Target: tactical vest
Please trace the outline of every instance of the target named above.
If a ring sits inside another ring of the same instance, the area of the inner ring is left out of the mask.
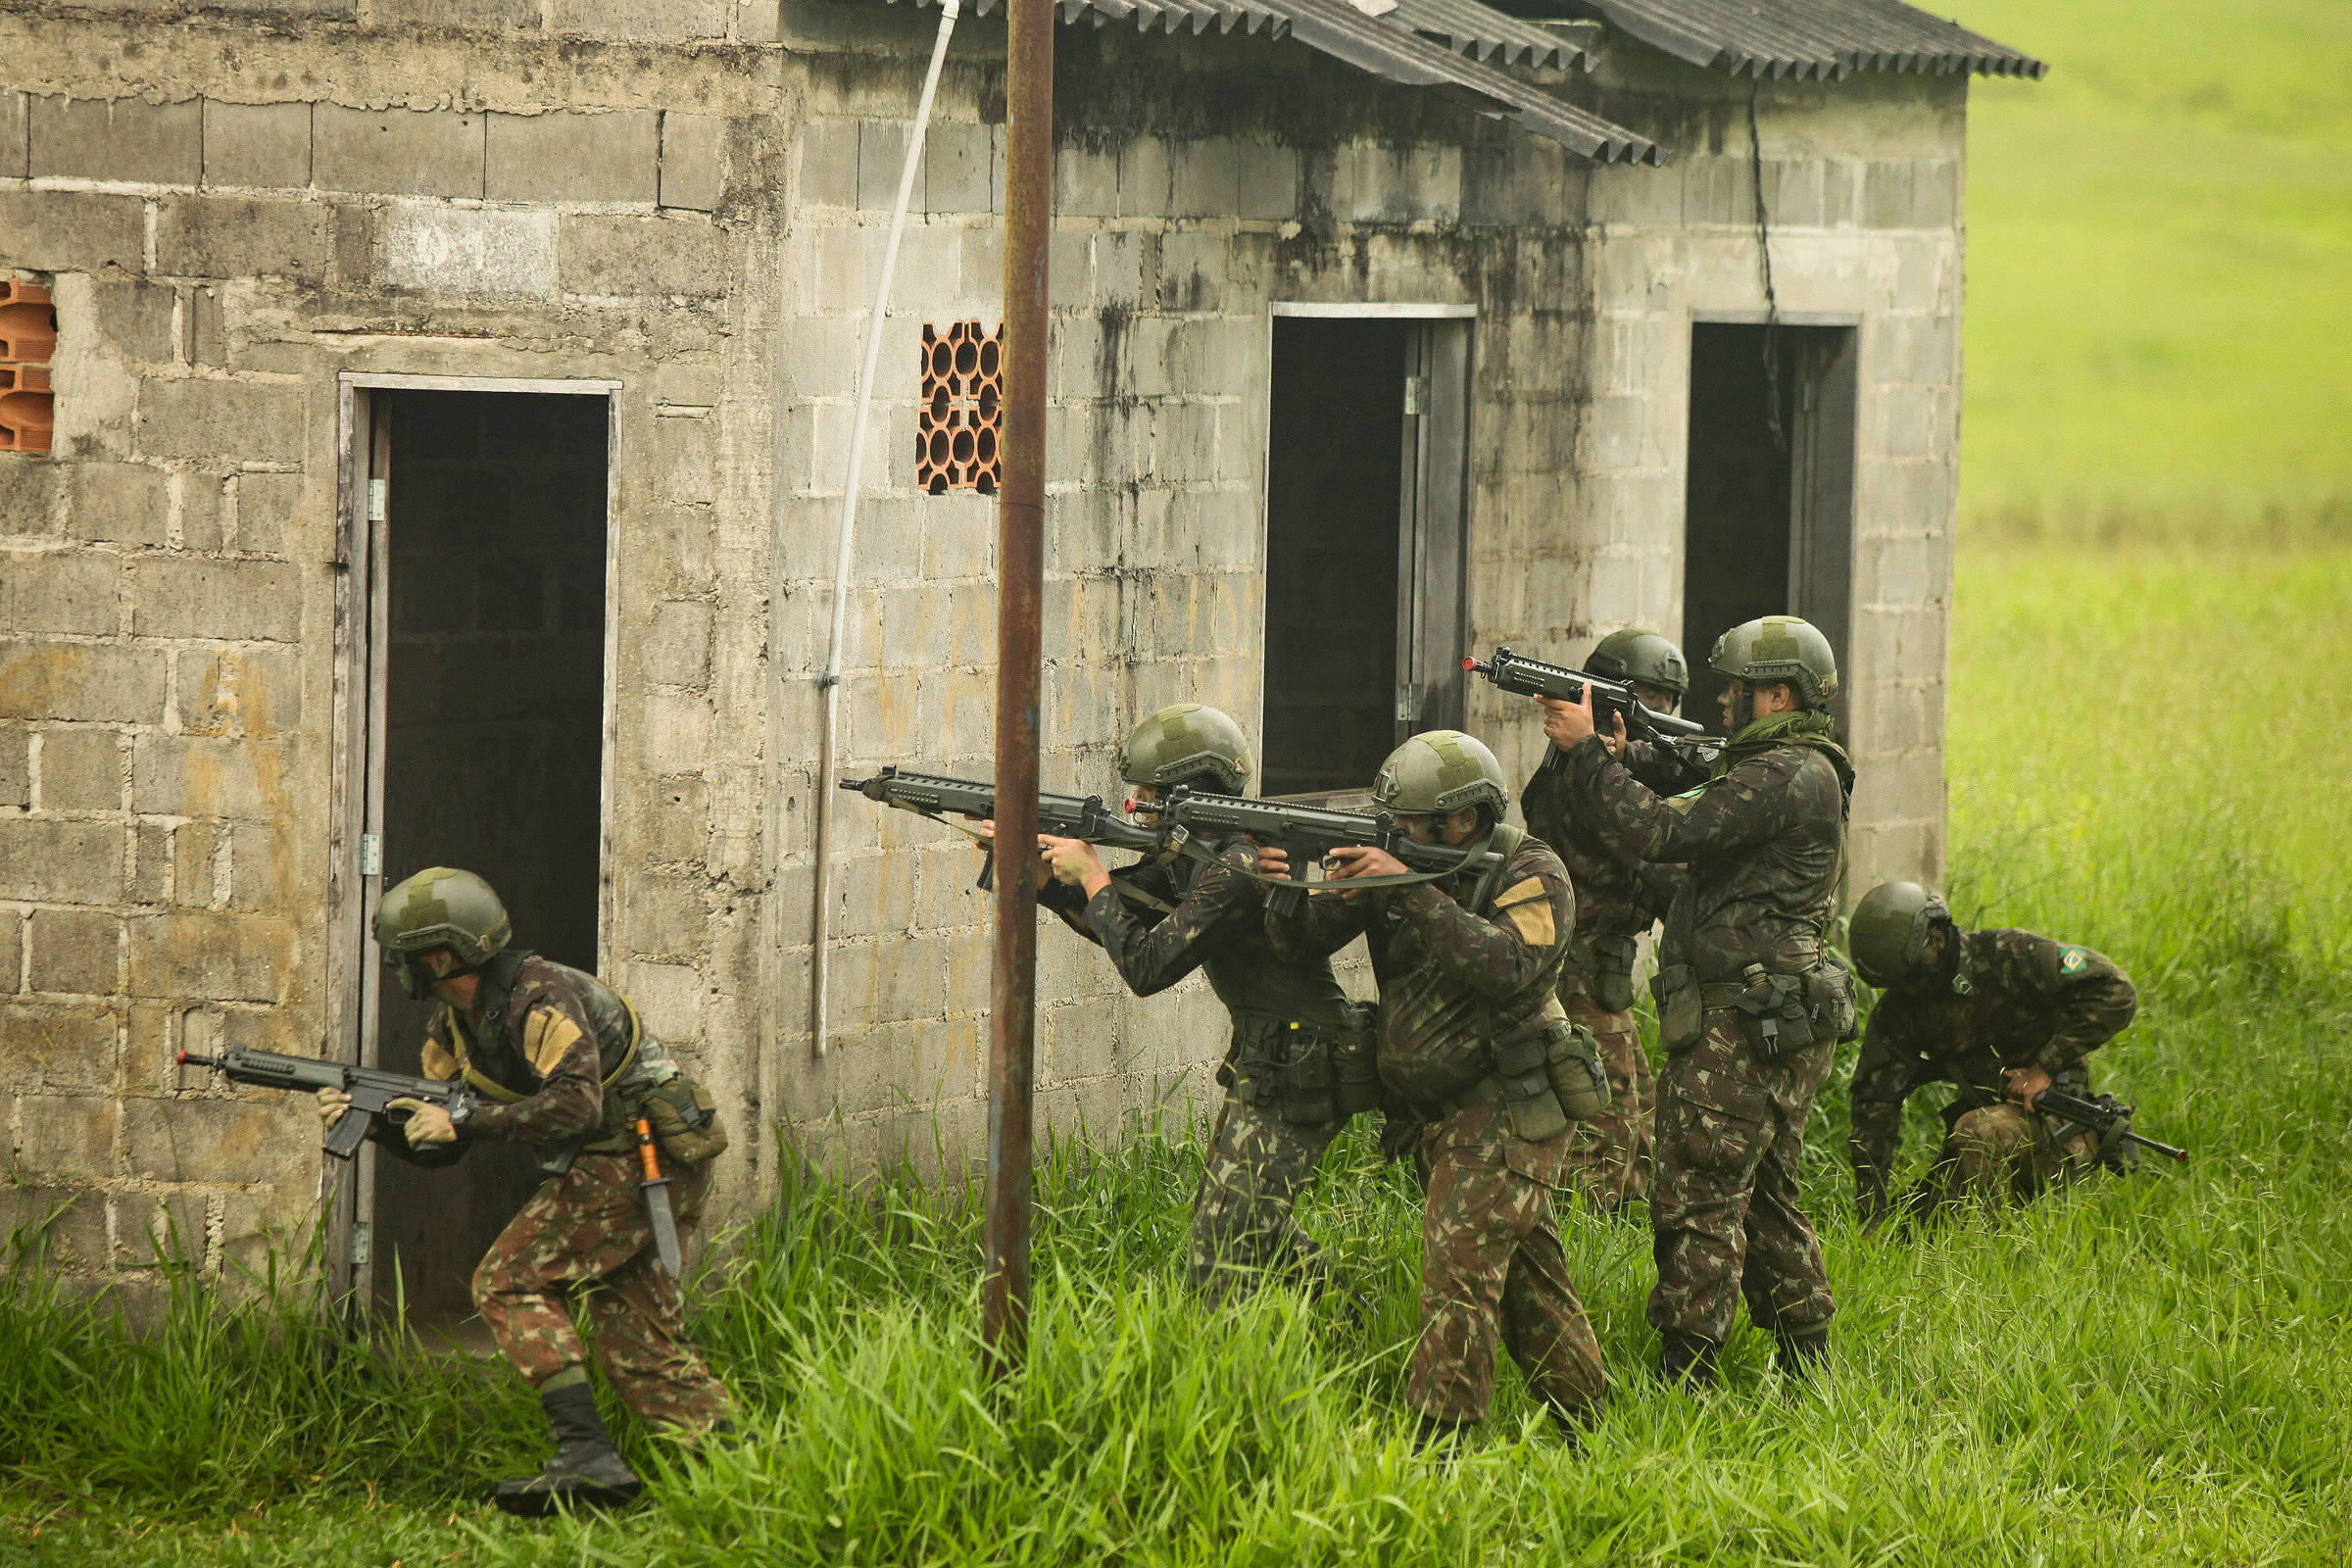
[[[494,1102],[511,1104],[536,1094],[542,1082],[511,1026],[512,1000],[522,964],[535,958],[577,987],[597,1047],[604,1093],[601,1121],[571,1152],[623,1153],[634,1148],[633,1125],[648,1092],[680,1073],[664,1048],[644,1032],[628,1001],[594,976],[523,951],[508,949],[481,966],[477,1004],[483,1023],[477,1034],[453,1007],[447,1014],[460,1070],[468,1083]]]

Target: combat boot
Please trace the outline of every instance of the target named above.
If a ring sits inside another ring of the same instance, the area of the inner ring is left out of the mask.
[[[561,1385],[541,1389],[541,1400],[559,1448],[539,1476],[501,1483],[492,1497],[502,1511],[527,1517],[545,1517],[562,1507],[594,1508],[621,1506],[635,1499],[644,1485],[613,1446],[583,1369],[558,1375]]]
[[[1720,1347],[1703,1337],[1682,1331],[1667,1330],[1657,1371],[1661,1380],[1670,1386],[1694,1392],[1713,1387],[1718,1381],[1717,1359]]]
[[[1462,1438],[1478,1423],[1449,1420],[1423,1414],[1418,1417],[1414,1442],[1417,1451],[1444,1460],[1450,1460],[1457,1453]]]
[[[1821,1364],[1826,1360],[1830,1334],[1829,1327],[1800,1332],[1776,1331],[1776,1366],[1783,1379],[1794,1386],[1808,1386]]]

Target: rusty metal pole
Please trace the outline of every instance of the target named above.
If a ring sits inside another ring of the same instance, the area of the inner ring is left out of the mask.
[[[992,979],[990,1137],[982,1343],[992,1377],[1015,1371],[1025,1358],[1033,1204],[1032,1129],[1037,919],[1034,881],[1039,779],[1041,625],[1052,177],[1054,0],[1008,0],[1004,465],[999,516],[998,700],[996,721],[996,942]]]

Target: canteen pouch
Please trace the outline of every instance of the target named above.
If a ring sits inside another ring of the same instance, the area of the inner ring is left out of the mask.
[[[1494,1064],[1493,1079],[1497,1084],[1512,1133],[1524,1140],[1542,1144],[1566,1132],[1568,1119],[1554,1087],[1549,1067],[1553,1026],[1567,1027],[1565,1019],[1545,1012],[1513,1027],[1494,1041],[1491,1053]]]
[[[1383,1098],[1377,1068],[1377,1009],[1367,1003],[1348,1003],[1348,1026],[1333,1040],[1332,1056],[1336,1102],[1340,1116],[1348,1116],[1378,1108]]]
[[[1769,973],[1759,964],[1750,964],[1743,975],[1744,986],[1732,1004],[1740,1021],[1741,1032],[1757,1061],[1774,1064],[1815,1044],[1816,1034],[1806,976]]]
[[[1588,992],[1595,1006],[1606,1012],[1623,1012],[1631,1009],[1635,1000],[1633,975],[1637,947],[1636,939],[1630,936],[1599,936],[1592,941],[1592,967]]]
[[[1662,969],[1650,980],[1650,988],[1657,1004],[1662,1047],[1670,1054],[1687,1050],[1697,1042],[1703,1031],[1703,1006],[1700,989],[1694,970],[1688,964],[1677,964]]]
[[[644,1092],[642,1106],[664,1159],[678,1166],[700,1165],[715,1157],[729,1147],[729,1135],[717,1114],[715,1102],[709,1089],[688,1074],[680,1072]]]
[[[1841,961],[1826,957],[1820,966],[1804,977],[1806,998],[1817,1036],[1842,1043],[1858,1039],[1860,1032],[1860,1022],[1855,1001],[1851,974]]]
[[[1590,1121],[1607,1107],[1612,1096],[1594,1036],[1584,1024],[1559,1019],[1552,1024],[1547,1045],[1547,1068],[1550,1081],[1563,1112],[1574,1121]]]

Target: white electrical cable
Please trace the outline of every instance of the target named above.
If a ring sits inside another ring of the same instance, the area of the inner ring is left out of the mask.
[[[959,7],[959,0],[941,0],[940,23],[907,145],[869,323],[852,429],[834,581],[831,626],[826,666],[820,680],[825,715],[814,789],[814,896],[811,983],[812,1054],[822,1056],[828,1049],[827,982],[829,973],[831,804],[837,791],[833,773],[837,739],[839,695],[856,518],[868,419],[887,308],[903,231],[938,82]]]

